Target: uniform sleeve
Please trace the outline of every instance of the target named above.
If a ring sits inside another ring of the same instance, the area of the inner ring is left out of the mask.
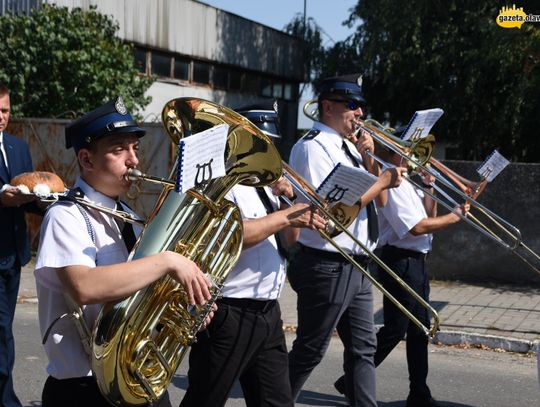
[[[422,204],[417,195],[410,195],[415,193],[412,187],[402,184],[401,186],[392,189],[388,189],[388,200],[386,205],[379,209],[399,238],[401,239],[417,224],[425,217],[422,212],[417,206]]]
[[[291,167],[306,181],[310,183],[315,189],[317,189],[334,168],[334,164],[328,155],[324,150],[321,145],[314,140],[308,140],[310,141],[301,142],[295,145],[291,153],[290,162]]]

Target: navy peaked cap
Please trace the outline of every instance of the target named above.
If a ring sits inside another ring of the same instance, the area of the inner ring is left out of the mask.
[[[366,102],[363,96],[362,89],[362,75],[358,74],[349,74],[351,75],[336,76],[323,79],[318,88],[319,99],[321,100],[332,95],[340,95],[348,99],[352,99],[362,103]]]
[[[83,116],[66,127],[65,132],[66,149],[73,147],[76,152],[88,146],[91,142],[106,136],[119,134],[134,133],[137,137],[141,137],[145,135],[145,130],[139,127],[127,109],[121,97],[119,97],[87,113]]]
[[[239,107],[234,110],[249,120],[266,134],[271,137],[280,138],[279,126],[278,105],[277,100],[271,99],[267,99],[260,102]]]

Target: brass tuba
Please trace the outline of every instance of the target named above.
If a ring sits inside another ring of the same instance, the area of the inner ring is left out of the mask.
[[[229,124],[225,161],[226,176],[209,181],[205,186],[183,194],[175,192],[171,182],[163,182],[163,190],[129,258],[136,259],[166,250],[172,250],[193,260],[213,280],[212,299],[204,306],[190,306],[182,286],[167,276],[119,302],[105,304],[96,322],[92,336],[92,368],[101,392],[112,404],[120,406],[136,406],[157,401],[163,394],[219,294],[227,275],[237,260],[242,246],[242,223],[238,208],[223,197],[236,184],[259,186],[271,183],[278,179],[282,171],[281,159],[274,145],[256,126],[234,111],[205,100],[194,98],[179,98],[166,103],[162,113],[163,122],[169,136],[176,143],[182,138],[220,124]]]

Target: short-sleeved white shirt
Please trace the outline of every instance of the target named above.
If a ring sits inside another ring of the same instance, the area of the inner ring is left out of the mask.
[[[68,312],[64,297],[65,290],[56,273],[57,268],[73,265],[82,265],[92,267],[115,264],[126,261],[128,254],[117,223],[111,216],[92,209],[85,209],[95,234],[95,244],[92,240],[85,219],[76,205],[71,203],[60,203],[54,205],[47,210],[41,226],[40,241],[34,273],[38,297],[39,319],[42,338],[47,330],[57,318]],[[46,372],[58,379],[88,376],[92,374],[89,359],[82,346],[80,337],[73,321],[69,318],[63,318],[53,325],[44,347],[49,361]],[[83,190],[86,199],[109,208],[115,208],[116,201],[98,192],[79,178],[75,185]],[[82,306],[86,323],[91,330],[101,308],[100,304]],[[141,230],[135,225],[134,230],[137,235]],[[131,212],[127,207],[123,209]]]
[[[285,276],[284,262],[278,251],[275,236],[272,235],[252,247],[243,250],[237,262],[227,277],[222,293],[224,297],[235,298],[246,298],[264,300],[278,299],[281,291]],[[265,217],[268,213],[255,188],[236,184],[229,192],[226,197],[238,206],[243,219],[256,219]],[[265,187],[266,193],[275,209],[279,208],[279,200]]]
[[[398,187],[394,188],[388,189],[388,201],[386,205],[379,210],[379,225],[380,231],[379,242],[379,246],[390,245],[404,249],[413,250],[419,252],[426,253],[431,250],[432,238],[432,234],[424,234],[416,236],[410,233],[410,230],[423,219],[428,217],[423,202],[423,192],[415,187],[409,182],[405,180]]]
[[[335,166],[339,163],[349,166],[354,166],[342,147],[344,139],[333,129],[319,122],[315,122],[311,132],[306,136],[298,141],[293,147],[290,158],[290,165],[302,178],[311,184],[314,188],[318,188]],[[376,247],[376,242],[371,242],[368,237],[367,212],[364,207],[356,218],[347,229],[371,251]],[[310,229],[303,228],[300,233],[299,242],[306,246],[336,253],[336,249],[316,232]],[[343,233],[334,238],[335,242],[349,253],[354,254],[365,254],[361,248]],[[351,153],[359,163],[363,161],[355,146],[345,139]]]

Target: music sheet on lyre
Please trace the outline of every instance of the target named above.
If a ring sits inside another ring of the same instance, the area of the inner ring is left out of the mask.
[[[179,147],[179,161],[176,188],[177,192],[184,192],[194,187],[203,185],[211,180],[225,175],[225,152],[229,125],[222,124],[180,140]]]

